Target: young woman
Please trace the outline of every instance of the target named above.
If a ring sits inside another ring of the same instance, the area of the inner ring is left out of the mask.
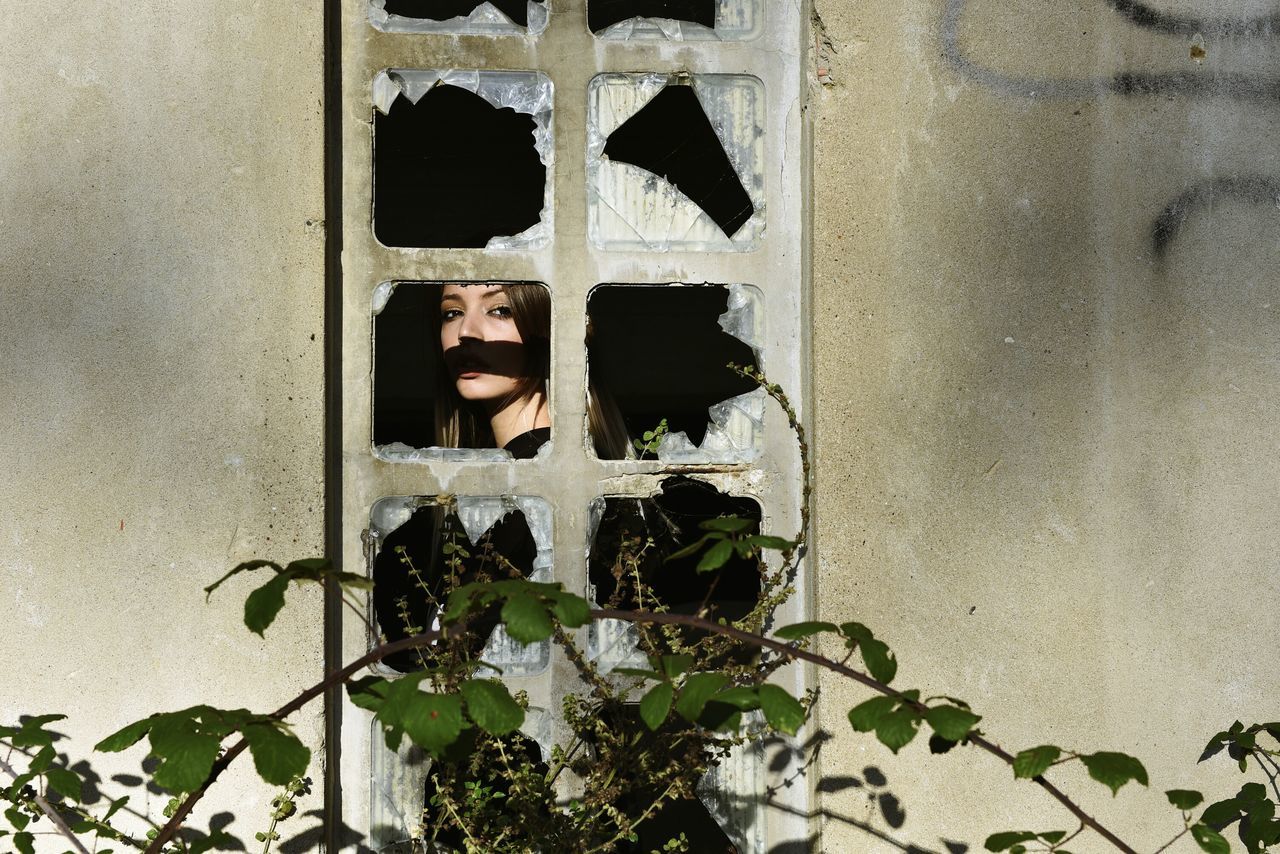
[[[510,284],[447,284],[442,288],[438,315],[440,344],[436,402],[436,442],[443,447],[503,447],[518,459],[532,457],[550,437],[551,421],[548,396],[551,312],[549,290],[537,284],[514,283]],[[588,407],[589,430],[599,457],[616,459],[628,456],[629,439],[620,414],[603,393],[590,389]]]

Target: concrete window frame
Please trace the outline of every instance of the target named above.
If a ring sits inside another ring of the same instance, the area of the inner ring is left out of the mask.
[[[771,380],[783,386],[807,421],[809,366],[808,132],[804,115],[805,12],[798,6],[764,4],[759,36],[751,40],[688,42],[676,53],[665,39],[600,40],[587,30],[584,7],[554,5],[545,31],[520,37],[381,32],[369,24],[366,2],[345,3],[340,24],[342,91],[341,447],[342,451],[341,563],[355,572],[367,568],[371,507],[393,496],[527,496],[541,498],[552,508],[553,577],[572,591],[586,592],[589,520],[594,502],[602,496],[647,497],[670,474],[694,475],[730,495],[752,496],[761,504],[763,529],[785,535],[796,532],[802,486],[796,443],[777,407],[767,405],[758,453],[749,461],[712,463],[598,459],[587,450],[585,333],[587,294],[598,283],[745,282],[758,287],[767,324],[758,346]],[[552,342],[556,379],[549,394],[556,437],[549,453],[517,464],[505,461],[437,459],[410,465],[378,458],[372,451],[372,301],[374,289],[388,281],[529,281],[546,283],[552,294]],[[541,246],[499,250],[388,248],[377,243],[371,227],[372,172],[371,85],[380,71],[418,68],[497,70],[542,73],[554,83],[553,235]],[[685,248],[601,248],[587,239],[587,102],[590,83],[599,74],[750,75],[760,81],[760,146],[765,179],[761,190],[770,225],[751,252],[703,252]],[[344,700],[337,776],[343,802],[329,805],[335,820],[365,837],[388,815],[384,782],[399,771],[379,750],[370,716]],[[750,851],[810,839],[809,786],[790,784],[765,800],[765,783],[781,781],[770,752],[723,769],[732,789],[750,801],[752,838],[742,840]],[[534,708],[547,710],[537,725],[546,740],[564,740],[558,697],[580,685],[575,667],[554,645],[547,669],[520,682]],[[781,623],[804,619],[811,611],[812,586],[803,567],[796,580],[797,595],[776,614]],[[368,647],[365,627],[346,619],[335,629],[343,657],[350,659]],[[798,694],[814,681],[805,669],[791,666],[777,676]],[[796,740],[771,739],[767,751],[796,753],[806,733]],[[586,629],[577,638],[586,647]]]

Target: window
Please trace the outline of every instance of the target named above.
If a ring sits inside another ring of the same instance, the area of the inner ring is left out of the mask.
[[[514,571],[604,601],[629,595],[601,559],[628,527],[641,527],[675,551],[701,519],[728,511],[746,515],[766,533],[794,534],[801,487],[795,443],[780,412],[723,366],[728,362],[761,364],[804,411],[806,365],[804,181],[800,62],[803,24],[794,8],[748,0],[570,4],[525,3],[525,22],[511,2],[419,4],[372,0],[345,11],[344,34],[343,412],[344,568],[371,572],[380,587],[372,615],[386,634],[435,619],[431,608],[401,610],[397,602],[414,581],[409,565],[435,590],[447,542],[461,545],[471,556],[458,572],[488,572],[474,557],[496,538],[512,544]],[[492,446],[448,447],[435,427],[445,286],[542,288],[549,298],[547,402],[553,439],[522,459]],[[705,841],[757,854],[810,837],[804,784],[766,794],[776,753],[796,749],[783,739],[746,743],[704,778],[697,795],[672,813],[706,831]],[[342,821],[376,850],[391,851],[414,834],[429,796],[429,763],[406,746],[390,751],[365,711],[345,707],[341,759]],[[520,647],[497,631],[483,631],[484,656],[531,704],[519,748],[544,757],[569,734],[562,694],[580,689],[576,668],[557,644]],[[677,571],[659,585],[673,608],[709,606],[730,617],[759,594],[754,573],[727,566],[715,589],[696,573]],[[624,627],[601,624],[578,633],[578,646],[607,670],[643,653]],[[366,628],[353,620],[344,623],[341,641],[349,658],[369,648]],[[802,620],[808,588],[801,572],[797,595],[777,619]],[[411,672],[417,664],[410,657],[386,664],[387,674]],[[791,667],[778,674],[798,693],[805,674]],[[672,53],[667,38],[687,42]]]

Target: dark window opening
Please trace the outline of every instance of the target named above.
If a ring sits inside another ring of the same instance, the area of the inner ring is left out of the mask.
[[[447,418],[457,411],[464,430],[459,430],[458,441],[463,447],[495,447],[491,434],[484,433],[484,413],[458,396],[442,350],[440,306],[444,283],[400,282],[385,285],[391,292],[373,320],[373,445],[378,446],[405,446],[408,450],[444,446],[447,437],[437,436],[437,417]],[[470,283],[485,286],[500,284],[509,292],[511,309],[520,312],[517,322],[527,331],[523,362],[531,374],[544,375],[549,369],[550,293],[543,285],[524,283]],[[516,458],[531,457],[549,436],[540,433],[536,442],[509,449]],[[493,343],[487,353],[499,346]]]
[[[739,854],[739,849],[696,795],[666,801],[647,819],[639,823],[635,829],[635,841],[621,841],[616,850],[622,854],[647,854],[654,851],[663,851],[670,840],[677,838],[683,833],[688,841],[688,851],[700,854]],[[611,729],[636,734],[635,748],[640,762],[644,762],[646,753],[656,740],[672,737],[690,725],[670,720],[655,733],[649,730],[640,719],[637,704],[602,708],[600,717]],[[626,786],[623,795],[615,805],[623,814],[634,817],[643,813],[661,793],[661,786],[641,786]],[[635,774],[633,780],[643,780],[646,775]]]
[[[517,235],[541,221],[547,171],[534,144],[536,124],[532,116],[507,107],[498,108],[481,96],[454,85],[435,85],[414,104],[402,93],[395,97],[386,113],[374,111],[374,155],[373,226],[376,237],[387,246],[434,248],[483,248],[493,237]]]
[[[704,482],[680,476],[663,479],[660,493],[648,498],[608,498],[592,546],[589,561],[589,581],[594,587],[595,600],[602,605],[629,610],[652,606],[651,596],[675,613],[696,613],[706,606],[711,617],[735,621],[747,616],[759,600],[762,584],[760,568],[755,559],[734,555],[718,570],[700,573],[696,569],[701,553],[668,561],[669,557],[698,540],[704,532],[699,523],[721,516],[733,515],[752,520],[757,530],[762,516],[759,505],[750,498],[730,496]],[[627,571],[618,556],[636,555],[637,544],[651,538],[655,545],[638,558],[638,568]],[[644,589],[638,590],[635,579],[637,574]]]
[[[385,9],[388,14],[393,14],[408,18],[442,21],[469,15],[486,0],[386,0]],[[528,2],[538,2],[541,6],[541,0],[487,0],[496,8],[519,26],[528,26]]]
[[[520,817],[506,808],[513,780],[504,772],[506,767],[528,769],[531,773],[521,775],[522,786],[541,787],[541,803],[526,790],[518,801],[547,814],[555,798],[547,780],[550,770],[536,741],[520,732],[501,737],[482,734],[475,728],[468,728],[448,749],[444,757],[432,765],[424,791],[422,820],[426,841],[434,844],[430,851],[468,851],[463,832],[449,816],[442,804],[433,802],[443,787],[454,802],[464,803],[476,800],[471,790],[475,787],[488,791],[496,820],[504,822],[519,821]]]
[[[637,166],[667,180],[710,216],[727,236],[732,238],[754,213],[755,208],[693,88],[687,85],[668,85],[609,135],[602,153],[608,158]]]
[[[692,22],[711,28],[715,26],[717,0],[587,0],[588,26],[592,32],[599,33],[610,26],[635,17],[662,18]]]
[[[701,444],[707,432],[709,406],[753,390],[756,385],[728,369],[728,363],[753,364],[757,361],[751,346],[724,331],[717,321],[728,307],[729,289],[722,285],[680,287],[603,285],[592,290],[589,299],[590,337],[588,348],[591,387],[611,397],[632,440],[641,440],[665,419],[668,432],[685,432],[694,445]]]
[[[457,515],[435,504],[416,508],[406,522],[386,535],[374,559],[373,574],[374,583],[373,602],[378,629],[389,643],[431,629],[439,611],[451,591],[462,584],[513,577],[511,571],[497,556],[504,558],[524,577],[531,575],[538,549],[522,511],[513,509],[493,524],[475,544],[468,538]],[[468,624],[467,651],[474,657],[480,654],[499,620],[497,607],[473,617]],[[402,673],[420,669],[423,662],[418,653],[411,650],[382,659],[387,666]],[[450,567],[447,551],[459,554],[448,546],[461,545],[468,554],[460,557],[460,567]]]

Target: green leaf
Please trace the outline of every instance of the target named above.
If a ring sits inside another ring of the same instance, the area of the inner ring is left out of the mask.
[[[642,720],[650,730],[657,730],[665,720],[670,711],[674,696],[674,688],[669,682],[664,682],[657,685],[646,693],[639,703],[639,713]]]
[[[207,778],[219,751],[220,739],[197,732],[190,718],[182,718],[176,715],[161,715],[150,730],[151,753],[163,761],[153,774],[153,781],[161,787],[174,793],[195,791]]]
[[[1200,804],[1203,800],[1203,796],[1200,792],[1192,790],[1186,790],[1174,789],[1165,791],[1165,793],[1170,803],[1175,807],[1181,810],[1186,811],[1192,810]]]
[[[875,730],[881,720],[892,711],[897,704],[897,698],[888,696],[876,696],[852,708],[847,715],[854,730],[860,732],[871,732]]]
[[[456,695],[418,693],[404,719],[404,730],[415,743],[436,757],[457,739],[462,729],[462,702]]]
[[[951,706],[944,706],[930,707],[926,713],[926,719],[935,732],[940,736],[951,741],[959,742],[969,733],[982,717],[966,710]]]
[[[80,803],[83,784],[81,778],[73,772],[64,768],[50,768],[44,773],[48,786],[63,797]]]
[[[441,617],[441,621],[446,624],[455,622],[474,609],[481,607],[495,600],[498,596],[497,592],[492,584],[470,583],[453,591],[448,598],[445,610]]]
[[[776,730],[792,735],[796,734],[805,721],[805,711],[802,704],[781,687],[770,684],[763,684],[758,687],[759,703],[769,725]]]
[[[700,573],[712,571],[720,568],[731,558],[733,550],[733,543],[728,540],[720,540],[710,547],[696,566],[696,571]]]
[[[760,549],[768,549],[782,551],[796,547],[796,542],[785,538],[767,535],[753,535],[746,538],[747,542],[754,547]]]
[[[1207,807],[1201,815],[1200,823],[1219,826],[1223,826],[1239,818],[1242,811],[1239,802],[1234,798],[1229,798],[1214,803]]]
[[[15,830],[22,830],[30,823],[30,816],[24,813],[15,805],[6,809],[4,814]]]
[[[865,625],[855,622],[847,622],[840,625],[840,631],[849,640],[850,649],[856,644],[873,638],[873,634]]]
[[[34,835],[30,832],[24,831],[14,834],[13,842],[17,850],[21,854],[34,854],[35,850],[34,845]]]
[[[703,530],[727,533],[740,533],[753,527],[757,524],[752,520],[734,516],[724,516],[703,521],[698,525]]]
[[[1112,789],[1114,797],[1122,786],[1131,780],[1147,787],[1148,783],[1147,772],[1139,760],[1125,754],[1114,752],[1100,752],[1080,757],[1087,769],[1090,777]]]
[[[525,644],[537,642],[549,638],[554,630],[553,622],[545,606],[534,596],[526,594],[518,594],[510,597],[502,607],[501,615],[508,633],[514,640]]]
[[[105,738],[95,745],[95,750],[102,752],[119,752],[131,747],[147,734],[158,715],[153,715],[142,720],[131,723]]]
[[[109,808],[100,821],[104,823],[108,821],[121,809],[128,803],[130,796],[126,795],[118,799],[111,801]]]
[[[1018,752],[1014,758],[1013,767],[1015,778],[1024,779],[1030,779],[1040,776],[1054,763],[1061,757],[1061,749],[1052,745],[1043,745]]]
[[[734,686],[718,693],[712,698],[712,702],[720,703],[728,705],[739,710],[747,711],[761,708],[761,701],[757,686]]]
[[[636,668],[616,667],[610,673],[621,675],[630,676],[643,679],[649,679],[661,681],[663,679],[662,675],[652,670]]]
[[[667,556],[664,562],[669,562],[689,557],[701,551],[707,542],[714,540],[724,539],[722,534],[707,534],[690,544]]]
[[[586,624],[590,618],[590,607],[588,602],[581,597],[567,593],[562,593],[557,596],[551,597],[551,611],[564,627],[575,628]]]
[[[366,676],[346,684],[346,689],[353,704],[358,707],[375,713],[379,711],[386,699],[389,687],[389,683],[387,679],[375,676]]]
[[[886,644],[871,637],[859,644],[863,660],[871,676],[877,680],[887,685],[892,682],[897,670],[897,662]]]
[[[1051,845],[1054,845],[1059,842],[1067,836],[1067,832],[1065,831],[1038,832],[1038,837]]]
[[[694,662],[693,656],[685,654],[670,655],[662,656],[659,662],[662,671],[668,679],[673,679],[686,672],[693,666]]]
[[[786,641],[796,641],[823,632],[840,632],[839,627],[830,622],[808,621],[793,624],[779,628],[773,633],[776,638]]]
[[[494,735],[506,735],[518,729],[525,720],[525,712],[513,698],[502,683],[491,679],[473,679],[462,683],[460,691],[466,703],[468,716],[483,730]]]
[[[1191,834],[1201,849],[1208,854],[1230,854],[1230,847],[1227,841],[1214,829],[1204,824],[1196,824],[1191,827]]]
[[[310,762],[311,752],[296,736],[269,723],[252,723],[243,728],[243,734],[253,758],[255,767],[260,777],[269,784],[280,786],[286,785],[294,778],[304,774]]]
[[[920,716],[913,708],[904,705],[899,707],[885,716],[881,718],[875,729],[876,737],[895,754],[914,739],[920,723]]]
[[[288,572],[281,572],[260,587],[251,592],[244,602],[244,624],[252,631],[264,637],[265,629],[270,626],[284,605],[285,592],[292,577]]]
[[[984,846],[988,851],[996,852],[1006,850],[1019,843],[1033,840],[1037,838],[1037,834],[1029,831],[1022,831],[1014,832],[1010,831],[993,834],[986,839]]]
[[[686,678],[675,704],[676,712],[691,722],[696,722],[708,701],[729,683],[729,677],[721,673],[710,672],[692,674]]]

